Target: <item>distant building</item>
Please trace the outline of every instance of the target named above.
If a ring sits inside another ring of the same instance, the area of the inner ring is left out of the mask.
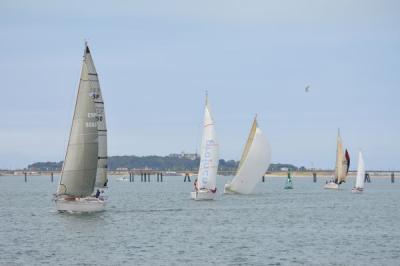
[[[199,158],[199,155],[196,153],[185,153],[183,150],[182,152],[178,154],[179,153],[173,153],[168,155],[168,157],[175,158],[184,159],[195,160]]]

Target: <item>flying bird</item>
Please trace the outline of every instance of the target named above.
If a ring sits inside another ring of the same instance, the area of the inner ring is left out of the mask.
[[[307,85],[305,88],[305,92],[309,92],[310,85]]]

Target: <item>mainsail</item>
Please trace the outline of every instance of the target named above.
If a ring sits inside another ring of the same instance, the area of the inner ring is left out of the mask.
[[[337,142],[336,165],[335,168],[335,183],[340,184],[346,181],[346,179],[350,164],[350,159],[349,155],[347,151],[343,152],[343,147],[342,140],[339,132],[338,131]]]
[[[95,187],[100,188],[106,187],[108,182],[107,175],[107,131],[105,114],[104,103],[101,91],[97,73],[90,53],[89,51],[86,56],[87,58],[87,64],[90,65],[91,73],[89,77],[92,88],[96,93],[96,97],[95,102],[97,116],[98,136],[98,161],[96,178]]]
[[[200,157],[200,163],[198,175],[198,188],[215,189],[216,185],[216,179],[219,161],[219,146],[217,140],[214,122],[212,118],[210,109],[209,104],[206,97],[206,103],[204,117],[203,128],[203,132]]]
[[[358,166],[356,179],[356,183],[355,187],[358,188],[363,188],[364,186],[365,170],[365,166],[362,154],[363,153],[359,152]]]
[[[252,193],[258,181],[265,173],[270,163],[271,157],[271,150],[268,142],[266,138],[261,130],[258,126],[256,117],[255,118],[240,161],[237,172],[233,180],[229,185],[229,190],[239,193],[243,194],[247,194]]]
[[[96,102],[99,98],[99,89],[96,71],[93,64],[88,46],[85,44],[85,50],[75,107],[68,145],[62,171],[59,185],[57,191],[57,195],[68,195],[78,197],[85,197],[91,195],[94,188],[98,163],[99,146],[98,143],[98,108],[96,108]]]

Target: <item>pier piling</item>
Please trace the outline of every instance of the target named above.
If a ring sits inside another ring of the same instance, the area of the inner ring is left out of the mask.
[[[160,181],[163,182],[163,174],[164,173],[160,172]]]
[[[149,173],[147,173],[148,181],[149,182],[150,182],[150,178],[151,174]]]
[[[143,173],[141,171],[141,182],[143,182]]]
[[[395,175],[393,171],[391,174],[391,183],[394,183],[395,181]]]
[[[129,182],[133,182],[134,180],[134,176],[132,172],[129,172]]]
[[[185,173],[184,183],[185,182],[191,182],[189,173]]]
[[[54,180],[54,175],[52,171],[51,173],[51,180],[52,184]]]
[[[263,175],[262,178],[262,182],[265,182],[265,175]]]
[[[27,182],[27,174],[28,173],[24,172],[24,181]]]
[[[365,182],[370,183],[371,182],[369,173],[365,173],[364,183]]]
[[[317,181],[317,176],[316,172],[313,172],[313,182],[316,183]]]

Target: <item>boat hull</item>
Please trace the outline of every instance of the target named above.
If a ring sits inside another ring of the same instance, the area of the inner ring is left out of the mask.
[[[191,197],[192,199],[197,201],[200,200],[213,200],[215,198],[216,194],[216,192],[213,192],[209,190],[201,190],[197,191],[191,192]]]
[[[293,185],[292,181],[286,181],[284,189],[293,189]]]
[[[102,199],[94,197],[87,197],[85,198],[76,198],[72,199],[64,198],[59,198],[55,199],[56,207],[59,212],[83,213],[98,212],[105,211],[105,201]]]
[[[225,184],[224,189],[224,194],[241,194],[237,192],[233,190],[232,191],[230,184]]]
[[[339,185],[333,182],[331,182],[327,183],[325,186],[324,184],[324,189],[338,189],[339,187]]]
[[[363,188],[359,188],[356,187],[352,188],[352,192],[355,193],[362,193],[363,192]]]

